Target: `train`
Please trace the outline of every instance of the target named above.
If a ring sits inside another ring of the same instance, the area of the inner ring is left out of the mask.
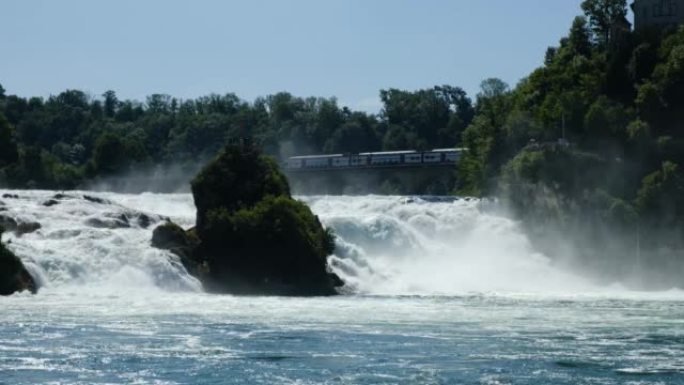
[[[355,154],[338,154],[295,156],[288,158],[285,163],[285,168],[293,170],[306,169],[325,169],[373,167],[407,166],[418,165],[434,165],[455,164],[459,159],[464,149],[456,148],[449,148],[447,149],[437,149],[421,152],[413,150],[401,151],[375,152],[367,152]]]

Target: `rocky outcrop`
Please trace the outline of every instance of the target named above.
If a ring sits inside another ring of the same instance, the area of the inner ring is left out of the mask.
[[[41,204],[46,207],[51,207],[56,205],[60,203],[58,200],[52,199],[50,199],[46,201]]]
[[[53,195],[52,199],[61,200],[71,199],[75,199],[75,196],[67,194],[62,193],[58,193],[54,195]]]
[[[23,264],[19,258],[15,255],[0,242],[0,295],[10,295],[17,292],[25,291],[29,291],[33,293],[37,293],[37,286],[35,281]],[[4,230],[0,227],[0,239]]]
[[[144,213],[137,213],[137,215],[135,215],[135,219],[138,225],[142,228],[147,228],[152,224],[157,222],[158,220],[157,218],[153,218],[150,216]]]
[[[161,249],[170,251],[179,257],[188,272],[202,280],[208,278],[208,267],[206,262],[197,257],[196,252],[199,241],[193,228],[187,231],[174,223],[169,221],[159,226],[153,231],[152,242],[152,246]]]
[[[155,247],[168,250],[181,249],[187,249],[197,242],[192,242],[186,231],[179,226],[172,222],[167,222],[157,227],[153,232],[152,245]]]
[[[106,204],[110,203],[110,202],[104,199],[92,196],[87,195],[83,195],[83,199],[84,199],[90,202],[100,204]]]
[[[17,235],[21,236],[22,235],[32,233],[38,230],[42,227],[40,223],[34,222],[19,222],[17,226],[16,231]]]
[[[8,215],[0,214],[0,227],[8,231],[15,231],[17,228],[18,224],[16,220]]]
[[[341,280],[328,270],[327,259],[334,249],[334,235],[322,226],[318,219],[305,204],[292,198],[287,181],[275,162],[250,146],[228,146],[196,176],[192,183],[192,191],[197,211],[197,225],[196,232],[199,242],[195,254],[209,266],[209,278],[204,285],[212,291],[239,294],[313,296],[336,294],[336,288],[342,285]]]
[[[42,227],[40,223],[34,222],[28,222],[18,221],[12,217],[8,215],[4,214],[0,214],[0,226],[5,230],[13,232],[20,236],[26,234],[31,233],[36,231]]]
[[[142,228],[147,228],[153,224],[161,220],[161,217],[157,216],[153,216],[139,212],[128,212],[110,213],[106,213],[101,216],[89,218],[84,222],[89,226],[104,229],[115,229],[130,228],[136,225]]]
[[[130,228],[131,226],[128,219],[125,215],[121,214],[109,214],[102,217],[95,217],[87,219],[86,222],[87,225],[92,227],[104,229],[113,229]]]

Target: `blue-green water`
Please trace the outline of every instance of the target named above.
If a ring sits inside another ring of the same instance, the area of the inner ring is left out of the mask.
[[[600,284],[537,253],[514,221],[483,211],[477,201],[448,199],[434,200],[400,197],[303,197],[325,225],[332,227],[337,235],[337,250],[330,260],[331,268],[345,280],[344,296],[308,299],[217,296],[206,294],[172,254],[150,247],[152,229],[138,220],[142,211],[153,224],[168,216],[186,228],[194,224],[194,207],[189,194],[154,195],[95,194],[104,201],[86,200],[76,191],[49,208],[42,204],[56,193],[47,191],[3,191],[19,198],[4,198],[3,214],[20,222],[39,222],[40,230],[20,236],[8,232],[3,238],[43,285],[38,295],[20,294],[0,299],[0,385],[148,384],[526,384],[684,384],[684,292],[676,289],[658,293],[629,292],[618,282]],[[639,264],[634,264],[635,279],[643,279]]]
[[[353,296],[323,299],[241,298],[188,294],[136,295],[132,292],[121,296],[40,295],[35,298],[21,296],[0,300],[0,383],[11,385],[26,384],[684,384],[684,302],[659,298],[599,298],[593,297],[539,298],[524,296],[481,295],[458,297],[375,297]]]

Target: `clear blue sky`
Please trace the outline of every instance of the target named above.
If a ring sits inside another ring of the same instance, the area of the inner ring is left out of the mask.
[[[80,0],[5,0],[0,5],[0,82],[8,93],[24,96],[48,96],[69,88],[81,89],[95,96],[113,88],[121,98],[143,99],[150,93],[164,93],[183,98],[215,93],[234,92],[246,100],[284,90],[299,96],[336,96],[341,104],[357,109],[378,111],[378,90],[391,87],[411,90],[441,84],[461,85],[472,97],[477,92],[480,81],[488,77],[499,77],[513,85],[542,62],[546,47],[556,44],[569,28],[574,16],[581,13],[578,0],[191,0],[128,0],[106,1]]]

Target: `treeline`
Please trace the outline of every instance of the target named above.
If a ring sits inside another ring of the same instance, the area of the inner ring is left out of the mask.
[[[630,275],[631,270],[643,272],[663,284],[684,284],[684,112],[684,26],[656,28],[634,32],[627,20],[626,0],[585,0],[582,4],[583,15],[575,18],[566,37],[556,46],[548,49],[543,64],[512,89],[499,80],[486,80],[477,98],[475,118],[461,136],[468,153],[458,167],[460,193],[472,195],[495,195],[506,201],[516,217],[522,218],[536,242],[549,253],[557,255],[568,242],[585,257],[581,261],[584,265],[611,268],[617,276]]]
[[[46,99],[38,97],[26,98],[6,94],[0,85],[0,185],[22,188],[74,188],[92,179],[125,174],[129,171],[147,166],[189,162],[210,158],[227,143],[246,138],[259,144],[265,153],[281,158],[297,154],[338,153],[387,150],[415,149],[419,150],[454,146],[474,115],[474,107],[464,91],[458,87],[442,86],[411,92],[393,89],[381,91],[382,112],[376,115],[341,107],[334,98],[300,98],[284,92],[247,102],[233,94],[208,96],[183,100],[160,94],[149,95],[144,103],[131,100],[119,100],[114,91],[107,91],[99,97],[92,97],[80,90],[68,90]]]

